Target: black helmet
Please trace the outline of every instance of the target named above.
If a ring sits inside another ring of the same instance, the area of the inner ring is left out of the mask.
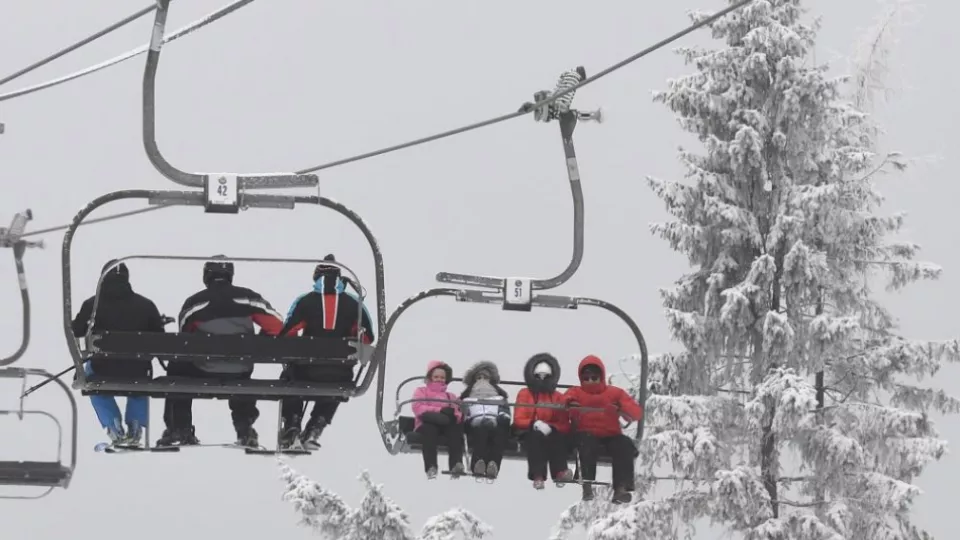
[[[232,262],[219,260],[221,261],[212,260],[205,263],[203,269],[203,283],[208,286],[213,282],[218,281],[223,281],[227,283],[232,283],[234,274],[234,266]],[[212,259],[221,259],[227,256],[222,255],[215,255]]]
[[[340,267],[339,266],[321,263],[315,267],[313,274],[313,280],[316,281],[322,276],[327,276],[340,277],[341,273]],[[323,261],[336,262],[335,256],[331,253],[324,257]]]

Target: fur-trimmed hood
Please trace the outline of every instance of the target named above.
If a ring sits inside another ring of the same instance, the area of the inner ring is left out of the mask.
[[[499,384],[501,380],[499,370],[496,364],[490,361],[480,361],[471,366],[464,374],[463,379],[464,386],[471,387],[476,381],[476,376],[479,371],[487,371],[490,375],[491,383],[495,385]]]
[[[556,388],[559,382],[561,373],[561,368],[559,362],[556,357],[548,353],[540,353],[531,357],[527,362],[524,368],[524,380],[527,386],[531,391],[538,392],[553,392]],[[542,381],[537,379],[534,375],[534,368],[543,361],[551,366],[551,376]]]

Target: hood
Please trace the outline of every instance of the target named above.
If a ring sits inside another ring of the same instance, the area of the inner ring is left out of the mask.
[[[117,268],[117,271],[112,271],[106,275],[103,279],[100,290],[100,296],[104,298],[119,298],[133,293],[132,288],[129,282],[129,273],[125,266],[122,262]]]
[[[560,378],[561,370],[558,360],[552,355],[548,353],[539,353],[530,358],[527,362],[524,368],[524,380],[528,388],[535,392],[552,392],[555,390]],[[549,363],[553,374],[548,378],[542,381],[538,380],[533,373],[535,366],[543,362]]]
[[[476,380],[476,375],[479,371],[484,370],[489,371],[491,375],[491,382],[494,384],[499,384],[501,380],[498,367],[493,362],[487,361],[480,361],[469,368],[465,373],[463,379],[463,384],[468,387],[472,386]]]
[[[585,367],[590,366],[595,366],[599,368],[601,373],[601,379],[600,383],[586,386],[585,389],[597,389],[597,391],[601,391],[606,388],[606,380],[607,376],[605,366],[601,359],[594,355],[588,355],[582,359],[578,367],[578,380]]]
[[[438,367],[443,368],[446,373],[447,379],[447,383],[450,383],[453,378],[453,373],[452,369],[449,365],[444,362],[437,360],[432,360],[427,365],[427,369],[425,375],[425,380],[429,381],[429,376],[432,371]]]

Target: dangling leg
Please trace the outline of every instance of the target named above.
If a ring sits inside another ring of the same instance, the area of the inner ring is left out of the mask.
[[[585,481],[595,481],[598,455],[598,442],[596,438],[586,433],[578,433],[578,453],[581,479]],[[584,483],[582,487],[583,493],[583,500],[592,500],[594,496],[592,484]]]
[[[114,396],[98,395],[92,395],[90,398],[91,404],[102,426],[106,431],[112,443],[122,443],[124,436],[123,423],[119,407]],[[84,363],[85,374],[89,377],[94,375],[90,360]]]
[[[503,417],[498,417],[496,426],[490,429],[489,445],[486,453],[487,463],[486,475],[492,479],[497,478],[508,436],[510,427],[509,420]]]
[[[444,427],[444,435],[447,439],[448,451],[448,463],[452,474],[457,477],[465,473],[463,462],[464,446],[464,439],[463,424],[459,423],[451,423]]]
[[[144,428],[148,427],[149,419],[149,398],[140,396],[126,398],[125,415],[125,421],[127,428],[125,444],[133,446],[140,446]]]
[[[612,459],[612,483],[614,491],[612,502],[617,503],[628,503],[632,501],[631,493],[635,487],[635,447],[629,437],[622,435],[606,438],[601,441],[611,455]]]
[[[534,430],[527,430],[522,437],[522,444],[527,455],[528,471],[528,479],[533,481],[535,489],[543,489],[547,471],[547,460],[545,450],[546,437],[540,431]]]
[[[467,436],[471,454],[470,469],[475,475],[485,476],[487,473],[487,460],[491,435],[491,429],[485,424],[481,422],[475,425],[470,425],[467,431]]]
[[[435,479],[438,473],[438,466],[437,462],[438,454],[438,441],[439,431],[436,425],[427,423],[423,423],[415,431],[421,435],[421,449],[425,472],[427,473],[428,479]]]
[[[569,470],[568,463],[568,457],[569,441],[566,435],[554,429],[545,439],[545,453],[549,462],[550,474],[557,481],[568,481],[573,479],[573,473]]]

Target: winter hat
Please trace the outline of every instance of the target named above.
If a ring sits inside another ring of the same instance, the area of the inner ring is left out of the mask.
[[[341,272],[340,268],[335,265],[321,263],[317,264],[313,272],[313,280],[316,281],[323,275],[332,275],[339,277]],[[334,254],[330,253],[324,257],[323,261],[330,262],[337,262],[335,258]]]
[[[125,281],[129,281],[129,271],[125,263],[120,263],[109,271],[105,277],[107,279],[113,276],[116,276]],[[108,267],[117,262],[117,259],[112,259],[103,265],[101,272],[102,275]]]

